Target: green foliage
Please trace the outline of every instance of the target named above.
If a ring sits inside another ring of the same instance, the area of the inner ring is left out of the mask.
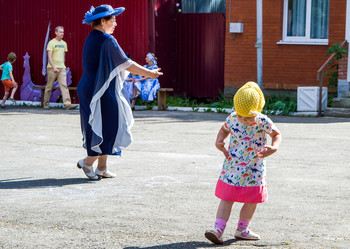
[[[292,97],[288,95],[273,95],[270,97],[266,98],[266,102],[264,107],[263,109],[263,113],[268,114],[274,114],[287,115],[296,111],[297,107],[297,101],[295,97]]]
[[[219,97],[217,102],[212,103],[208,106],[215,108],[222,108],[220,109],[227,108],[232,108],[233,106],[233,99],[231,98],[227,99],[225,95],[221,92],[220,93],[220,97]]]
[[[344,48],[341,47],[339,43],[335,43],[328,49],[327,54],[328,55],[335,53],[334,59],[329,62],[330,68],[331,69],[326,71],[326,75],[329,76],[329,80],[328,78],[329,83],[328,86],[331,87],[337,87],[338,81],[338,73],[339,65],[338,61],[342,58],[344,54],[348,54],[348,50]]]
[[[194,112],[198,112],[199,110],[199,108],[192,107],[192,109]]]
[[[216,108],[216,112],[219,113],[226,113],[226,109],[225,111],[226,108]]]
[[[212,112],[214,111],[210,108],[206,108],[208,109],[204,109],[204,112]]]
[[[157,102],[156,101],[152,101],[152,102],[147,101],[146,104],[146,110],[153,110],[151,109],[155,106],[157,106]]]
[[[191,100],[190,98],[185,96],[183,97],[178,97],[168,96],[167,99],[167,105],[170,106],[188,107],[193,107],[197,105],[196,101],[195,99]]]
[[[339,43],[336,43],[332,44],[332,45],[327,52],[327,56],[328,55],[335,53],[335,57],[333,57],[337,60],[340,60],[342,58],[343,54],[348,54],[348,50],[344,48],[341,47]]]
[[[223,93],[220,93],[220,97],[216,99],[208,101],[204,100],[200,101],[200,99],[187,97],[187,96],[180,97],[174,96],[168,96],[167,99],[167,105],[169,106],[190,107],[194,108],[197,107],[208,107],[216,109],[219,108],[221,109],[226,108],[232,108],[233,104],[233,101],[231,97],[227,99]]]
[[[231,109],[233,106],[233,100],[231,97],[227,99],[223,93],[221,93],[220,97],[216,99],[212,99],[204,101],[200,99],[192,98],[184,96],[185,97],[167,96],[167,105],[174,107],[191,107],[194,112],[198,112],[200,107],[204,107],[204,112],[208,112],[226,113],[226,109]],[[266,97],[266,103],[263,110],[263,113],[270,114],[287,115],[296,111],[297,107],[297,102],[296,98],[288,95],[273,95],[270,97]],[[138,105],[146,105],[146,110],[151,110],[153,107],[158,105],[156,100],[152,102],[143,101],[139,98],[136,103]]]

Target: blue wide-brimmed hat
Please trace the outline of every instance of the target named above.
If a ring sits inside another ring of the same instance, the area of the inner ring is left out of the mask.
[[[92,21],[103,17],[110,16],[112,15],[117,16],[122,13],[125,9],[124,7],[121,7],[113,9],[113,7],[109,5],[101,5],[95,8],[92,5],[88,12],[86,12],[84,17],[83,24],[90,24]]]

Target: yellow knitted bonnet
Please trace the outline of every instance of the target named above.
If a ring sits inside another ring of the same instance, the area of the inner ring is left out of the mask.
[[[234,97],[234,107],[237,114],[241,116],[248,117],[254,117],[258,115],[261,111],[265,104],[265,101],[264,96],[262,92],[257,83],[250,81],[249,81],[240,88],[236,93]]]

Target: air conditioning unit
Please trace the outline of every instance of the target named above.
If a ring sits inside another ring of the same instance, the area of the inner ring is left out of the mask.
[[[314,112],[319,110],[319,87],[298,87],[297,90],[297,111],[300,112],[308,112],[306,111]],[[328,97],[328,91],[327,87],[323,87],[322,90],[322,111],[327,107]]]

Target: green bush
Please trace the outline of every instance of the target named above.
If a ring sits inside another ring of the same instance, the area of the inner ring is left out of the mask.
[[[263,109],[263,113],[268,114],[276,114],[287,115],[296,111],[297,109],[297,101],[295,97],[292,97],[288,95],[273,95],[270,97],[266,98],[266,102],[264,107]]]
[[[231,109],[233,106],[233,98],[231,97],[227,98],[222,92],[219,98],[207,100],[192,98],[185,96],[181,97],[175,96],[167,96],[167,105],[174,107],[191,107],[193,111],[197,112],[199,109],[199,107],[205,107],[205,112],[212,112],[215,110],[219,113],[223,113],[227,111],[224,109]],[[287,115],[296,111],[297,107],[297,102],[296,98],[288,95],[273,95],[269,97],[266,97],[266,103],[262,112],[266,114],[270,114]],[[139,98],[136,103],[138,105],[146,105],[146,109],[150,110],[153,106],[157,106],[157,100],[150,102],[144,101]]]
[[[339,43],[334,43],[329,49],[327,52],[327,55],[335,54],[334,58],[329,62],[330,70],[327,70],[325,74],[330,77],[328,79],[329,83],[328,86],[331,87],[337,87],[338,83],[338,76],[339,64],[339,60],[341,60],[343,56],[344,55],[348,54],[348,50],[344,48],[343,49]]]

